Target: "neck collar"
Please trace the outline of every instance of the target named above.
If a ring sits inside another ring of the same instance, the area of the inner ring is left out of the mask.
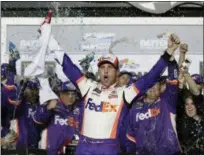
[[[153,101],[154,100],[151,100],[144,98],[144,102],[151,105],[152,104],[159,102],[161,100],[160,97],[159,98]],[[150,101],[152,102],[147,102]]]
[[[101,84],[100,85],[100,89],[102,90],[106,90],[115,89],[117,85],[115,82],[113,85],[112,83],[112,85],[108,87],[104,86]]]

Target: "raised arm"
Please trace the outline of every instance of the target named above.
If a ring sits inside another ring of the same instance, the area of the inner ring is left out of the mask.
[[[181,44],[179,50],[180,51],[179,56],[179,64],[178,62],[179,69],[182,65],[182,64],[185,60],[186,53],[188,50],[188,45],[186,44]]]
[[[185,80],[189,86],[189,88],[192,94],[197,96],[201,93],[200,92],[195,82],[188,72],[188,67],[182,66],[183,61],[184,63],[186,53],[188,50],[188,45],[186,44],[181,44],[180,47],[179,63],[179,66],[181,74],[183,74]]]
[[[134,83],[129,87],[125,93],[125,99],[129,104],[135,97],[139,97],[141,96],[151,87],[155,84],[163,73],[168,64],[172,58],[173,55],[175,50],[179,47],[180,42],[179,38],[175,34],[171,34],[168,41],[168,48],[165,52],[153,67],[148,73],[140,78]]]
[[[168,104],[168,109],[174,114],[176,114],[176,107],[178,91],[178,65],[176,61],[175,60],[171,62],[170,62],[168,66],[168,78],[166,82],[166,89],[164,93],[165,94],[162,94],[161,98],[167,102],[163,102],[167,104]]]
[[[90,87],[91,81],[86,78],[82,73],[78,67],[74,64],[70,58],[59,45],[57,41],[56,41],[52,35],[51,35],[48,46],[50,50],[55,52],[55,58],[58,63],[62,66],[64,74],[69,78],[72,83],[80,89],[82,96],[84,96],[86,94]]]
[[[7,108],[9,113],[13,113],[15,109],[16,110],[18,109],[17,107],[19,106],[19,102],[17,100],[17,93],[18,91],[16,86],[14,85],[2,85],[2,90],[1,94],[2,92],[1,103],[2,107],[6,107]]]
[[[189,86],[190,91],[193,95],[198,96],[200,93],[200,91],[197,85],[191,76],[187,71],[185,74],[184,72],[184,76],[185,80]]]

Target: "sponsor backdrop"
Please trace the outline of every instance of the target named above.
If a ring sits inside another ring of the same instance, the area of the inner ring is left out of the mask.
[[[167,36],[161,34],[165,32],[169,33],[172,32],[180,36],[182,42],[188,43],[189,47],[188,58],[192,59],[192,63],[190,69],[191,73],[200,73],[200,62],[203,61],[203,25],[130,25],[125,25],[52,25],[52,32],[56,39],[65,50],[72,58],[75,63],[79,64],[79,60],[83,58],[87,54],[91,52],[95,52],[97,56],[111,51],[115,54],[121,59],[127,58],[133,61],[138,64],[137,71],[147,72],[153,65],[167,46]],[[33,25],[7,25],[6,38],[6,45],[11,41],[15,43],[21,55],[21,61],[31,61],[33,57],[40,47],[40,44],[37,40],[39,36],[38,30],[39,26]],[[53,61],[53,55],[49,55],[46,59],[49,61]],[[6,57],[2,57],[3,61],[6,61]],[[175,57],[178,58],[178,55]]]

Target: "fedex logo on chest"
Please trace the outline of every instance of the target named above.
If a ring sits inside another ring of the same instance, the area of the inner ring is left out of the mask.
[[[73,117],[69,117],[65,119],[61,118],[59,115],[55,115],[54,122],[54,124],[58,125],[57,124],[61,126],[71,126],[71,127],[75,125],[76,122],[75,122]]]
[[[62,126],[67,125],[68,125],[68,123],[67,119],[64,119],[59,116],[60,115],[55,115],[54,124],[58,124]]]
[[[92,101],[94,100],[90,98],[89,98],[87,103],[85,107],[85,109],[93,110],[97,112],[117,112],[117,109],[118,105],[115,105],[109,102],[101,101],[102,102],[98,105]]]
[[[137,113],[136,116],[136,122],[140,121],[138,120],[143,120],[148,119],[152,117],[155,117],[160,114],[160,109],[156,108],[152,108],[154,109],[147,109],[149,110],[145,113]]]
[[[55,120],[54,124],[58,124],[62,126],[67,125],[68,125],[67,119],[60,118],[60,116],[56,115],[55,116]]]

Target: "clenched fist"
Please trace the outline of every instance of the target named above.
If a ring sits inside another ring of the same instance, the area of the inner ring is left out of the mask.
[[[184,44],[180,44],[180,52],[185,53],[188,51],[188,44],[182,43]]]
[[[168,51],[174,52],[179,46],[180,44],[180,40],[178,36],[174,34],[172,34],[169,36],[168,43]]]

